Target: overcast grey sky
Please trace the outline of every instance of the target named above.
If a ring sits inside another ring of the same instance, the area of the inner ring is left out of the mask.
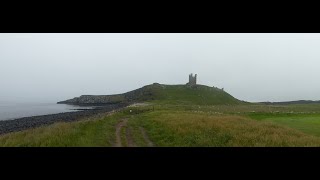
[[[320,100],[320,84],[318,80],[320,76],[320,34],[142,34],[0,34],[0,101],[41,101],[54,102],[71,98],[85,94],[112,94],[126,92],[156,82],[166,84],[185,84],[188,80],[188,73],[198,73],[198,83],[210,86],[222,87],[230,94],[239,99],[252,102],[263,101],[281,101],[305,99],[310,100]]]

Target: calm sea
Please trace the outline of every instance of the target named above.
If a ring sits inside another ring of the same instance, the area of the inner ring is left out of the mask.
[[[53,114],[65,112],[69,112],[78,111],[74,109],[76,109],[93,108],[91,107],[82,107],[71,105],[60,104],[52,103],[8,103],[0,102],[0,121],[3,120],[9,120],[24,117]]]

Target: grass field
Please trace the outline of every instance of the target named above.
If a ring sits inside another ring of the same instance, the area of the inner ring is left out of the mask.
[[[111,146],[115,139],[114,130],[115,129],[114,125],[123,114],[119,113],[112,116],[98,117],[98,116],[83,120],[83,121],[67,123],[58,123],[44,127],[35,128],[19,132],[11,133],[0,136],[0,147],[6,146],[31,147],[70,147],[75,146],[79,147]]]
[[[194,146],[198,147],[205,146],[250,146],[248,147],[257,146],[320,146],[320,139],[318,138],[288,127],[268,122],[260,122],[245,117],[232,115],[213,115],[205,113],[194,113],[179,111],[159,111],[139,115],[134,117],[131,122],[132,126],[140,125],[147,129],[151,139],[154,141],[157,146],[164,146],[168,147],[175,146],[191,147]],[[145,144],[141,144],[142,147]]]
[[[226,92],[214,87],[210,87],[201,85],[197,85],[196,87],[190,87],[183,85],[163,85],[159,87],[155,86],[150,86],[152,87],[152,91],[155,95],[155,102],[159,104],[185,105],[212,105],[229,104],[231,105],[246,104],[236,99]]]
[[[94,117],[77,122],[67,123],[59,123],[52,125],[4,135],[0,136],[0,146],[22,146],[26,147],[31,146],[57,146],[59,147],[72,146],[84,147],[89,146],[112,146],[115,142],[116,137],[115,133],[117,125],[121,119],[127,118],[128,122],[125,128],[121,129],[120,136],[123,147],[128,146],[128,136],[126,136],[126,129],[130,129],[135,146],[148,146],[141,129],[144,129],[154,146],[167,147],[226,147],[242,147],[246,146],[251,147],[280,146],[320,146],[320,114],[312,113],[298,114],[286,113],[287,110],[278,113],[264,111],[267,107],[263,108],[254,106],[236,107],[243,110],[236,115],[225,106],[216,106],[211,109],[206,106],[201,107],[197,106],[192,106],[188,107],[184,106],[174,108],[170,105],[157,105],[153,112],[153,106],[139,107],[131,107],[110,116]],[[252,108],[256,110],[260,108],[262,112],[252,112]],[[220,113],[216,112],[219,107]]]
[[[206,86],[199,86],[195,89],[181,85],[167,86],[155,85],[157,86],[148,86],[140,92],[141,97],[153,97],[153,101],[148,100],[149,106],[129,107],[112,115],[107,116],[102,114],[80,121],[68,123],[58,123],[51,125],[3,135],[0,136],[0,146],[21,146],[26,147],[33,146],[37,147],[44,146],[68,147],[73,146],[81,147],[90,146],[108,146],[148,146],[171,147],[193,147],[197,146],[206,147],[219,147],[223,146],[232,147],[257,146],[261,147],[270,146],[320,146],[320,104],[292,105],[264,105],[256,103],[247,103],[238,100],[220,89]]]
[[[269,122],[280,124],[289,127],[296,129],[308,134],[314,135],[320,137],[320,115],[319,113],[311,114],[275,114],[260,113],[256,114],[250,114],[249,116],[252,118],[260,121]]]

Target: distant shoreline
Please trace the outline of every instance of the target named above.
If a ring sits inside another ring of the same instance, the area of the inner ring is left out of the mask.
[[[130,104],[112,104],[110,105],[106,105],[94,108],[95,109],[79,109],[79,111],[73,112],[68,112],[53,114],[26,117],[9,120],[6,120],[0,121],[0,135],[8,133],[20,131],[38,127],[46,125],[49,125],[58,122],[69,122],[81,120],[83,118],[92,116],[99,113],[103,113],[110,112],[112,111],[121,109],[128,106]]]
[[[257,102],[265,105],[285,105],[300,104],[320,104],[320,101],[304,100],[297,100],[295,101],[288,101],[272,102]]]

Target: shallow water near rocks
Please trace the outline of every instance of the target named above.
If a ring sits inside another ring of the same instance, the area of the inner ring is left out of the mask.
[[[66,112],[70,112],[79,111],[78,109],[90,109],[94,108],[91,106],[85,107],[81,106],[61,104],[51,103],[8,103],[0,102],[0,121],[6,120],[10,120],[25,117],[44,115],[60,113]]]

